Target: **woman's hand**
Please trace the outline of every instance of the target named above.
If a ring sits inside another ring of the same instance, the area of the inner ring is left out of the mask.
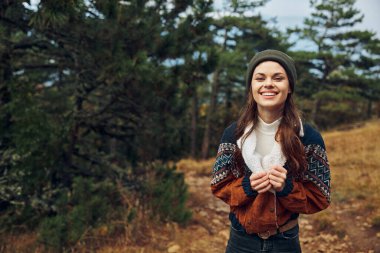
[[[287,172],[287,170],[281,166],[277,165],[272,167],[269,173],[269,181],[271,186],[273,186],[274,190],[278,192],[283,190],[285,183]]]
[[[259,173],[252,174],[250,177],[250,182],[252,189],[257,191],[258,193],[262,193],[267,191],[272,188],[272,186],[269,179],[269,174],[266,172],[257,172]]]

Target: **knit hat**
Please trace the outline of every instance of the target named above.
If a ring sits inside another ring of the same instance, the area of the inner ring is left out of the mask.
[[[246,79],[246,83],[247,89],[249,89],[251,85],[252,80],[252,76],[255,68],[261,63],[265,61],[273,61],[277,62],[284,68],[286,72],[288,77],[291,90],[293,93],[295,84],[296,84],[297,76],[294,60],[289,56],[281,51],[269,49],[270,50],[265,50],[258,53],[252,58],[248,66]]]

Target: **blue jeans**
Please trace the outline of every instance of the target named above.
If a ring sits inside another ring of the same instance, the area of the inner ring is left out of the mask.
[[[226,249],[226,253],[254,253],[258,252],[277,253],[301,253],[301,249],[299,239],[299,225],[289,230],[279,234],[272,236],[265,240],[254,234],[252,235],[248,234],[243,231],[240,231],[231,226],[230,233],[230,238]]]

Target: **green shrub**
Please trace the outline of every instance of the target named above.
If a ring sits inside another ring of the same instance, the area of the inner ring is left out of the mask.
[[[73,179],[71,186],[57,189],[51,203],[51,213],[40,213],[36,219],[38,238],[38,242],[43,244],[47,252],[63,252],[71,250],[78,246],[78,242],[85,241],[89,238],[95,236],[101,227],[107,224],[107,233],[100,236],[108,236],[112,233],[121,232],[132,228],[114,221],[123,220],[128,223],[140,218],[141,210],[162,221],[173,221],[184,225],[191,219],[191,213],[185,204],[188,198],[188,193],[183,174],[175,170],[175,168],[162,163],[156,162],[142,167],[135,167],[135,174],[120,184],[114,179],[98,179],[94,177],[84,177],[78,176]],[[24,216],[33,217],[34,209],[27,205]]]
[[[66,247],[70,247],[80,240],[86,231],[90,228],[98,225],[105,221],[107,215],[111,209],[116,203],[114,193],[116,191],[108,181],[106,180],[102,182],[94,182],[94,180],[80,177],[76,177],[73,184],[73,189],[69,196],[65,198],[63,197],[58,199],[60,213],[52,217],[47,217],[42,221],[38,231],[39,231],[39,240],[47,246],[50,247],[61,250]],[[66,199],[66,206],[62,203]]]
[[[41,242],[49,247],[51,247],[57,249],[61,249],[65,246],[66,242],[67,234],[68,226],[67,228],[66,216],[60,215],[56,215],[58,216],[50,217],[46,218],[41,222],[39,230],[39,237]]]
[[[147,179],[147,184],[145,187],[145,191],[147,202],[153,212],[153,216],[158,216],[161,220],[165,221],[169,220],[177,222],[181,224],[186,224],[191,217],[191,213],[186,206],[186,201],[188,198],[187,186],[185,183],[183,173],[176,171],[174,167],[168,167],[167,165],[160,163],[154,163],[147,167],[154,173],[147,174],[151,177]]]

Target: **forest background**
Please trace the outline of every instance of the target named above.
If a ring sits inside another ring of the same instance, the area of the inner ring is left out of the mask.
[[[192,217],[186,205],[188,194],[183,175],[175,170],[175,162],[182,158],[204,159],[215,156],[223,129],[237,118],[246,98],[245,73],[248,62],[255,53],[270,48],[285,51],[295,59],[297,68],[296,103],[302,111],[304,120],[322,130],[380,117],[380,41],[374,32],[355,28],[363,19],[363,15],[355,6],[355,0],[310,0],[312,13],[301,26],[279,31],[273,21],[265,20],[256,10],[269,1],[227,1],[220,10],[215,9],[212,1],[204,0],[133,0],[129,1],[103,0],[76,0],[64,1],[42,0],[34,7],[30,1],[14,0],[1,0],[0,5],[0,225],[2,234],[34,232],[38,235],[35,243],[49,249],[65,251],[90,238],[102,224],[113,224],[107,230],[106,236],[116,236],[138,228],[142,218],[163,222],[173,221],[185,225]],[[314,45],[315,51],[303,50],[293,47],[298,39]]]

